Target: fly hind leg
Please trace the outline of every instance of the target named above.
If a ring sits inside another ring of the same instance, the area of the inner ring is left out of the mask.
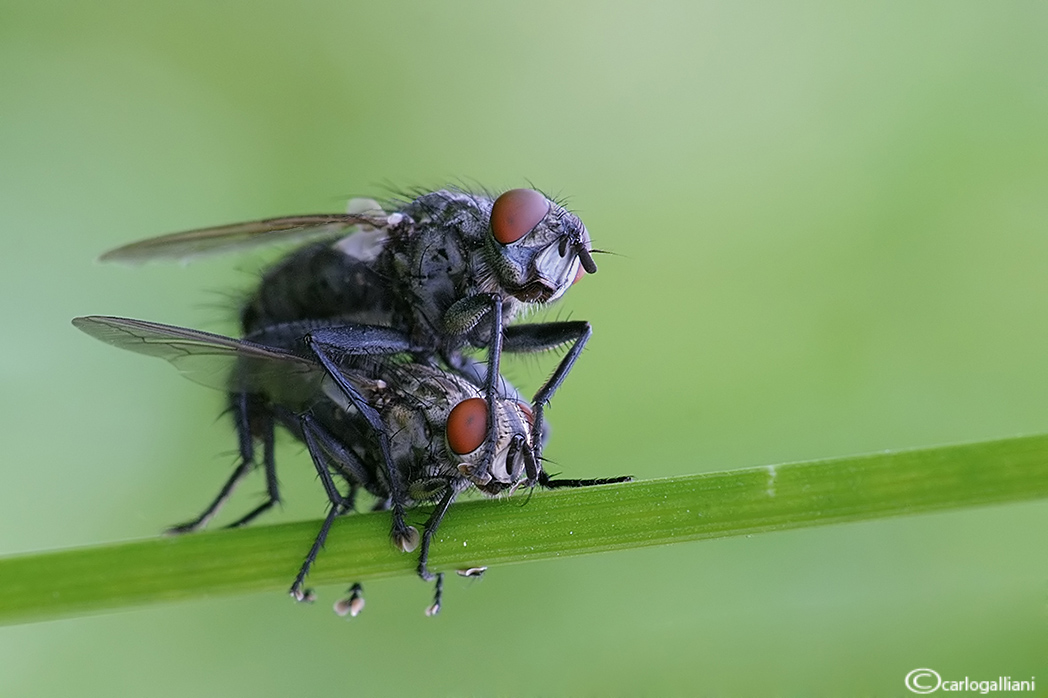
[[[343,497],[338,490],[332,477],[332,471],[342,473],[345,467],[354,468],[362,467],[353,455],[347,450],[336,454],[331,451],[332,445],[338,445],[331,435],[309,415],[300,416],[301,431],[304,440],[329,501],[328,512],[314,541],[288,593],[298,601],[312,600],[311,591],[304,588],[304,581],[324,544],[335,518],[351,509],[352,485],[350,497]],[[335,461],[340,457],[350,457],[353,463],[339,463]]]
[[[267,480],[267,501],[236,521],[231,526],[244,525],[279,502],[279,493],[274,461],[274,430],[273,415],[257,396],[246,393],[231,393],[230,398],[230,411],[233,417],[238,439],[239,462],[235,470],[223,485],[218,494],[203,512],[194,519],[168,529],[167,533],[174,535],[196,531],[204,527],[214,517],[254,466],[254,437],[259,437],[263,444],[263,457]]]
[[[274,415],[267,407],[257,410],[251,422],[257,435],[262,442],[263,452],[263,463],[266,479],[267,497],[265,501],[239,519],[227,525],[226,528],[237,528],[245,525],[280,502],[279,485],[276,472],[275,457],[275,450]]]

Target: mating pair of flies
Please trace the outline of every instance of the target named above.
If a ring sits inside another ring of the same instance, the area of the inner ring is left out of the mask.
[[[280,425],[306,445],[329,501],[328,514],[289,591],[298,601],[312,597],[303,583],[336,517],[353,509],[361,488],[379,499],[375,509],[392,511],[391,540],[406,553],[420,547],[418,575],[437,584],[429,615],[440,610],[443,574],[432,574],[427,565],[431,538],[457,495],[472,486],[493,497],[521,487],[576,487],[627,481],[629,477],[586,480],[552,479],[542,467],[542,451],[548,432],[543,411],[578,358],[592,332],[588,321],[511,324],[529,308],[554,302],[585,274],[596,272],[589,236],[580,219],[534,189],[513,189],[498,196],[441,189],[383,207],[371,200],[351,200],[347,213],[284,217],[172,234],[127,245],[102,255],[105,261],[139,262],[154,259],[178,259],[271,243],[300,243],[269,270],[240,312],[241,339],[134,319],[100,316],[75,318],[76,327],[109,344],[169,361],[193,380],[226,391],[238,438],[239,464],[210,505],[195,519],[172,529],[173,534],[199,530],[214,516],[239,483],[257,464],[256,447],[260,444],[268,498],[230,526],[243,526],[280,501],[274,454],[275,426]],[[501,352],[535,352],[568,347],[556,368],[529,403],[499,374]],[[436,503],[421,533],[405,522],[405,509],[418,503]],[[363,605],[358,584],[337,608],[356,614]],[[471,348],[487,349],[486,362],[476,361],[466,352]]]

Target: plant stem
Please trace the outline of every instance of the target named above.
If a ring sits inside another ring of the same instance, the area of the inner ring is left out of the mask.
[[[1048,434],[963,445],[834,459],[571,490],[461,503],[452,509],[434,539],[430,565],[435,570],[499,564],[884,517],[1048,497]],[[163,538],[0,559],[0,623],[8,624],[181,599],[287,588],[320,524],[312,521]],[[414,572],[415,556],[395,552],[388,539],[388,513],[350,515],[337,521],[309,580],[312,584],[345,583]],[[422,511],[414,512],[417,525],[426,520]]]

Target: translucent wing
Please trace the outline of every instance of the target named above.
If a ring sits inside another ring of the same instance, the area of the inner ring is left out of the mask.
[[[298,243],[346,236],[358,230],[385,228],[389,223],[388,218],[377,203],[369,199],[355,199],[350,202],[348,213],[342,214],[311,214],[267,219],[169,234],[132,243],[112,250],[102,255],[100,260],[130,263],[139,263],[151,260],[168,260],[187,261],[195,257],[282,243]]]
[[[310,360],[283,350],[206,332],[134,319],[105,316],[76,317],[72,324],[82,331],[108,344],[138,353],[161,358],[172,364],[185,376],[197,383],[224,391],[241,390],[264,392],[269,396],[290,406],[305,405],[321,395],[320,386],[325,374],[319,365]]]

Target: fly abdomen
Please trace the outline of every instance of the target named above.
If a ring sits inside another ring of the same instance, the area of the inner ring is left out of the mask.
[[[277,324],[296,321],[347,318],[358,324],[390,325],[392,313],[392,295],[388,281],[373,268],[371,263],[348,255],[327,243],[310,245],[292,254],[265,272],[261,285],[241,311],[241,324],[245,334]]]

